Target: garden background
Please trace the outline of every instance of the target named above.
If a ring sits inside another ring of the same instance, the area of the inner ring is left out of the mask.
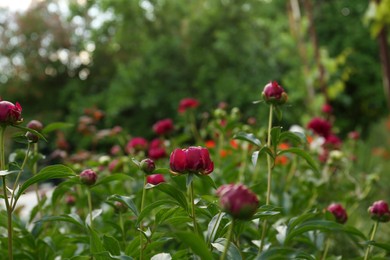
[[[89,153],[107,153],[114,142],[108,136],[118,125],[121,129],[122,146],[131,137],[154,138],[153,123],[165,118],[173,118],[177,128],[186,133],[189,121],[178,112],[179,101],[188,97],[197,99],[200,103],[193,118],[199,129],[221,116],[235,124],[247,124],[253,129],[267,127],[268,111],[264,103],[254,104],[261,96],[264,86],[275,79],[288,92],[288,104],[282,107],[283,119],[275,122],[286,130],[293,125],[305,127],[314,116],[325,116],[332,122],[333,130],[342,140],[347,140],[350,132],[357,131],[360,135],[356,152],[357,163],[352,167],[363,176],[369,176],[369,189],[357,212],[361,213],[377,199],[390,200],[389,178],[390,164],[390,98],[389,37],[384,29],[390,25],[390,1],[336,0],[202,0],[194,1],[172,0],[77,0],[61,1],[32,1],[28,9],[22,12],[11,12],[6,8],[0,8],[0,94],[2,99],[22,104],[24,122],[36,119],[47,125],[53,122],[63,122],[56,130],[47,134],[48,141],[41,144],[42,153],[51,154],[59,148],[67,151],[76,171],[78,162],[91,158]],[[212,136],[208,127],[203,133],[203,143],[184,134],[177,137],[176,142],[201,145]],[[383,225],[380,237],[389,243],[386,232],[390,232],[389,225]],[[7,151],[20,148],[21,144],[8,144]],[[323,113],[324,105],[331,105],[331,113]],[[358,226],[363,229],[365,224],[354,219]]]

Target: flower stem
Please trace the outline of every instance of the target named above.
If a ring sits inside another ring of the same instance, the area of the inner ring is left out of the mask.
[[[228,250],[230,246],[231,241],[233,233],[234,223],[235,225],[235,220],[233,219],[229,228],[228,235],[224,250],[222,255],[220,259],[221,260],[225,260],[227,256]]]
[[[331,242],[329,237],[326,239],[324,251],[322,256],[321,259],[321,260],[325,260],[327,256],[328,251],[330,246],[330,242]]]
[[[193,222],[193,226],[195,234],[198,234],[196,218],[195,211],[194,194],[193,182],[192,180],[189,189],[190,187],[190,196],[191,204],[191,208],[192,214],[191,212]]]
[[[92,208],[92,205],[91,192],[89,188],[87,191],[88,203],[89,212],[90,222],[90,226],[92,230],[93,224]]]
[[[139,235],[140,243],[140,260],[144,259],[143,258],[144,243],[143,239],[142,228],[143,230],[143,225],[142,220],[139,225],[139,231],[140,231]],[[144,205],[145,201],[146,191],[145,187],[147,183],[147,179],[145,174],[144,176],[144,183],[142,193],[141,203],[140,208],[140,212],[142,212]]]
[[[266,201],[266,205],[268,205],[270,204],[271,186],[272,166],[271,161],[271,157],[268,153],[267,155],[267,164],[268,168],[267,183],[267,190]],[[270,107],[269,120],[268,125],[267,142],[267,146],[270,150],[271,144],[271,136],[272,122],[273,110],[273,106],[271,103]]]
[[[29,155],[30,149],[31,148],[30,144],[28,144],[27,151],[26,153],[20,169],[17,176],[13,186],[12,194],[11,195],[10,204],[12,211],[15,209],[17,201],[15,198],[15,191],[17,188],[18,183],[22,172],[23,172],[25,166]]]
[[[373,227],[372,233],[371,234],[370,241],[373,241],[377,230],[378,224],[379,226],[379,221],[376,221]],[[365,252],[364,260],[367,260],[368,258],[368,256],[371,250],[371,245],[368,245]]]

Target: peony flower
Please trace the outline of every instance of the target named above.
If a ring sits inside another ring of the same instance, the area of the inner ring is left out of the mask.
[[[161,174],[154,174],[152,175],[148,175],[147,178],[147,183],[149,183],[153,185],[157,185],[161,183],[165,182],[164,176]]]
[[[22,108],[19,103],[14,104],[8,101],[0,101],[0,124],[3,125],[10,125],[17,124],[21,123],[23,119],[22,118],[21,116]]]
[[[140,163],[140,169],[146,174],[150,174],[154,171],[156,167],[155,166],[155,162],[151,159],[148,158],[143,160]]]
[[[265,101],[270,104],[279,105],[286,103],[286,102],[288,98],[287,94],[281,86],[275,81],[271,82],[269,82],[264,88],[263,93],[262,91],[262,96]]]
[[[129,154],[147,150],[148,146],[148,141],[145,139],[141,137],[134,137],[127,143],[126,148],[126,152],[129,153]]]
[[[153,126],[153,130],[156,134],[161,135],[166,135],[170,133],[174,130],[174,127],[172,119],[162,119],[164,120],[157,121]]]
[[[166,149],[165,148],[164,141],[160,139],[156,138],[157,139],[153,139],[150,143],[150,147],[148,151],[148,155],[151,159],[156,160],[163,158],[165,158],[167,155]]]
[[[336,222],[343,224],[347,221],[348,217],[346,211],[342,206],[341,204],[333,203],[332,204],[328,206],[327,210],[334,215]]]
[[[333,134],[329,134],[325,139],[325,142],[323,146],[328,149],[340,149],[342,143],[341,139],[337,136]]]
[[[226,212],[236,219],[246,220],[250,220],[256,211],[258,207],[259,203],[257,196],[244,185],[242,184],[230,184],[219,187],[216,193],[219,198],[219,200],[222,210]]]
[[[373,203],[373,205],[368,208],[368,212],[370,213],[372,219],[381,222],[388,222],[390,219],[390,213],[388,204],[385,201],[381,200]]]
[[[86,169],[82,171],[79,176],[82,183],[87,185],[90,186],[95,184],[97,179],[97,175],[96,172],[91,169]]]
[[[326,114],[331,114],[333,110],[332,106],[331,105],[326,103],[326,105],[325,103],[322,107],[322,112]]]
[[[204,175],[210,174],[214,169],[214,165],[210,158],[209,152],[207,148],[199,147],[190,147],[186,149],[176,149],[171,153],[170,160],[170,167],[172,172],[177,174],[192,173],[196,173]]]
[[[193,108],[197,108],[199,105],[199,101],[197,99],[191,98],[185,98],[181,100],[179,104],[179,108],[178,109],[179,113],[183,113],[189,109]]]
[[[329,122],[324,119],[316,117],[315,117],[308,123],[307,128],[311,130],[315,133],[325,138],[330,135],[332,126]]]

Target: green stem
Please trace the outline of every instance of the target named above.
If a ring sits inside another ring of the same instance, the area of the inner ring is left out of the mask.
[[[9,202],[7,190],[6,180],[6,176],[2,176],[3,190],[3,194],[5,202],[7,213],[7,223],[8,245],[8,258],[9,260],[13,260],[13,237],[12,216],[12,208]],[[2,125],[0,128],[0,170],[5,170],[5,139],[4,141],[6,126]]]
[[[143,225],[142,220],[139,225],[139,231],[140,231],[139,235],[140,241],[140,260],[144,259],[143,258],[144,244],[142,231],[143,227]],[[142,212],[144,205],[145,201],[146,191],[145,187],[147,183],[147,179],[145,174],[144,176],[144,183],[142,193],[141,204],[140,208],[140,212]]]
[[[20,169],[17,176],[13,186],[13,188],[11,196],[11,200],[10,204],[12,211],[15,209],[17,201],[15,198],[15,191],[17,188],[18,183],[21,175],[23,171],[27,161],[29,155],[30,149],[31,148],[30,144],[28,144],[27,151],[23,161]]]
[[[126,245],[126,241],[125,236],[126,236],[125,232],[124,227],[123,217],[121,212],[119,212],[119,224],[121,228],[122,233],[122,237],[123,245]]]
[[[40,199],[39,192],[39,188],[38,184],[39,183],[35,184],[35,191],[37,200],[38,210],[38,214],[42,215],[41,210]],[[34,177],[37,173],[38,165],[37,161],[35,161],[33,166],[32,173]],[[33,154],[36,158],[38,154],[38,143],[35,143],[33,146]]]
[[[370,241],[373,241],[377,230],[378,224],[379,226],[379,221],[376,221],[373,228],[370,239]],[[368,245],[365,252],[364,260],[367,260],[368,258],[368,256],[371,250],[371,245]]]
[[[232,238],[234,225],[235,224],[235,220],[233,219],[229,228],[228,235],[224,250],[222,255],[220,259],[221,260],[225,260],[227,256],[228,250],[229,249]]]
[[[195,211],[194,194],[193,182],[192,180],[189,189],[190,187],[190,193],[191,207],[192,217],[191,215],[193,222],[193,226],[195,234],[198,234],[196,218]]]
[[[87,191],[88,203],[89,212],[90,222],[90,226],[92,230],[93,227],[93,222],[92,209],[92,205],[91,192],[89,188]]]
[[[268,205],[270,204],[271,186],[272,166],[271,157],[268,153],[267,156],[267,164],[268,168],[267,183],[267,190],[266,201],[266,205]],[[271,134],[272,122],[273,110],[273,106],[271,103],[270,107],[269,120],[268,125],[267,142],[267,146],[270,150],[271,148]]]
[[[259,253],[260,254],[263,250],[265,242],[265,238],[267,226],[267,220],[265,219],[262,226],[262,233],[260,242]]]
[[[249,146],[247,142],[245,142],[243,147],[242,150],[242,156],[241,161],[242,163],[239,174],[239,182],[243,183],[244,181],[244,174],[246,167],[246,162],[247,162],[246,158],[248,154],[248,146]]]
[[[331,242],[329,237],[326,239],[324,251],[322,256],[321,259],[321,260],[325,260],[327,256],[328,251],[330,246],[330,242]]]

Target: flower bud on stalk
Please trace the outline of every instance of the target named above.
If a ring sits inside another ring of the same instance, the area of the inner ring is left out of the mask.
[[[151,159],[148,158],[143,160],[140,163],[140,168],[144,173],[148,175],[152,173],[155,169],[156,168],[155,165],[154,161]]]
[[[275,81],[269,83],[265,86],[263,91],[262,94],[263,99],[269,104],[277,105],[281,105],[287,102],[288,98],[287,94],[281,86]]]
[[[38,132],[41,132],[43,128],[43,124],[39,121],[35,120],[31,120],[27,125],[27,127],[34,130]],[[39,138],[37,135],[31,132],[27,132],[26,135],[27,139],[32,143],[34,143],[38,142]]]
[[[19,103],[14,104],[8,101],[0,101],[0,125],[13,125],[21,123],[23,120],[21,116],[22,108]]]
[[[80,179],[82,183],[88,186],[91,186],[95,184],[97,179],[97,176],[96,172],[91,169],[85,169],[87,170],[83,170],[80,174]]]
[[[214,163],[211,161],[208,149],[203,147],[193,147],[193,146],[186,149],[176,149],[171,153],[170,160],[170,165],[171,171],[175,174],[195,173],[203,175],[207,175],[211,173],[214,169]]]
[[[157,185],[161,183],[165,182],[164,176],[161,174],[151,174],[153,175],[148,175],[147,178],[147,183],[154,185]]]
[[[390,221],[390,213],[388,204],[385,201],[381,200],[373,203],[373,205],[369,207],[368,211],[370,214],[372,219],[381,222],[386,222]]]
[[[256,211],[258,207],[259,202],[257,196],[244,185],[240,184],[231,184],[227,185],[224,185],[218,188],[216,192],[219,199],[222,210],[226,212],[236,219],[246,220],[250,220]]]
[[[342,206],[341,204],[333,203],[332,204],[328,206],[327,210],[334,215],[336,222],[343,224],[347,221],[348,217],[346,211]]]

